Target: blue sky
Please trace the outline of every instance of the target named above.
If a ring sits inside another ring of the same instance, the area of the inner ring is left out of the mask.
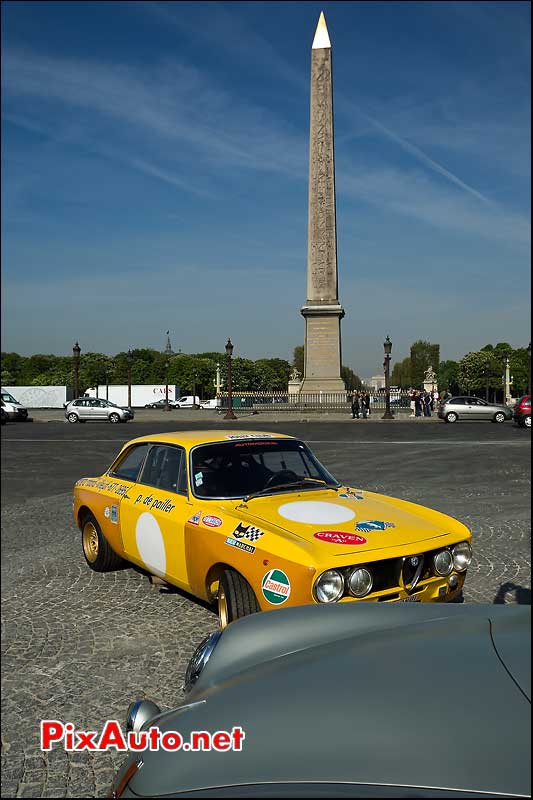
[[[69,354],[76,338],[84,351],[116,352],[132,347],[164,348],[168,328],[175,351],[221,350],[230,335],[237,355],[252,358],[275,356],[291,359],[294,346],[303,342],[305,324],[298,310],[306,301],[308,150],[310,49],[320,10],[324,9],[333,51],[339,295],[347,314],[342,323],[343,361],[363,377],[381,372],[385,334],[393,340],[393,361],[407,356],[410,343],[419,338],[441,343],[441,358],[457,358],[492,341],[526,347],[530,337],[530,4],[525,2],[17,2],[2,2],[2,349],[27,354],[38,352]]]

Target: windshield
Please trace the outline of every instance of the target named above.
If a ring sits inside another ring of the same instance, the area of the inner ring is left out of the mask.
[[[300,441],[288,439],[265,439],[238,441],[201,445],[191,451],[191,482],[193,494],[198,498],[236,499],[258,493],[267,494],[290,490],[291,484],[298,489],[316,489],[325,484],[336,487],[340,484],[320,463],[307,447]]]
[[[17,403],[19,402],[13,397],[13,396],[6,392],[2,392],[1,394],[1,398],[4,402]]]

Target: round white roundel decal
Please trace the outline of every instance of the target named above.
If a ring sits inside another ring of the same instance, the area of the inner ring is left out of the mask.
[[[349,508],[331,503],[316,501],[298,501],[284,504],[278,508],[278,513],[286,519],[297,522],[320,524],[332,524],[346,522],[355,518],[355,513]]]
[[[139,517],[136,524],[136,542],[139,553],[142,560],[149,569],[155,574],[164,576],[166,569],[166,556],[163,536],[156,518],[150,512],[144,512]]]

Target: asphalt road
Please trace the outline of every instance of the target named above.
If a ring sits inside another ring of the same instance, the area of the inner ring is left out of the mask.
[[[77,728],[99,730],[107,718],[123,719],[130,700],[147,695],[167,708],[179,700],[186,663],[201,637],[217,627],[217,618],[209,608],[180,592],[157,589],[133,568],[101,575],[90,571],[83,560],[78,533],[71,519],[72,486],[78,478],[103,473],[125,440],[148,433],[194,427],[189,421],[169,420],[115,426],[97,422],[75,427],[62,422],[7,425],[2,432],[2,797],[104,797],[115,769],[124,756],[113,754],[66,753],[57,748],[46,754],[39,751],[39,721],[47,717],[73,722]],[[473,530],[475,555],[465,585],[466,602],[531,602],[530,532],[530,433],[506,423],[418,424],[408,420],[379,425],[360,420],[353,422],[262,422],[251,418],[223,426],[290,433],[306,440],[329,470],[346,484],[413,500],[459,518]],[[201,425],[207,428],[223,427],[218,420]]]

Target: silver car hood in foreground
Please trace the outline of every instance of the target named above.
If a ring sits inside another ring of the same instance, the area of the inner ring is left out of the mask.
[[[155,723],[162,730],[177,730],[186,737],[192,730],[229,730],[240,725],[246,734],[242,752],[143,753],[144,764],[128,787],[137,795],[156,796],[223,786],[277,782],[355,783],[530,795],[530,683],[529,645],[531,616],[529,607],[491,606],[382,605],[361,603],[333,606],[308,606],[254,615],[228,626],[187,703],[207,702],[161,715]]]

